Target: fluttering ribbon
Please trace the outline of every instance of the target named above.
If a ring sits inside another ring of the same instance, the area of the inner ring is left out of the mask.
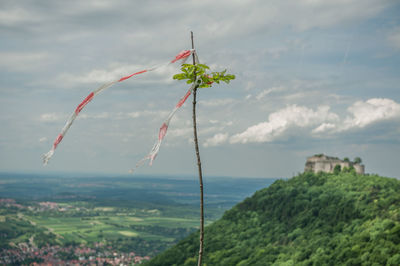
[[[193,84],[186,93],[179,101],[175,106],[163,123],[159,129],[158,138],[152,148],[148,155],[141,160],[137,163],[135,168],[129,169],[132,174],[134,170],[142,165],[148,160],[149,160],[149,165],[151,166],[159,151],[162,142],[167,132],[169,125],[170,122],[172,118],[175,114],[178,109],[183,105],[192,92],[195,84]]]
[[[89,94],[76,108],[69,118],[59,134],[56,138],[51,149],[47,153],[43,155],[43,164],[46,165],[55,152],[55,150],[64,137],[76,118],[85,106],[98,94],[104,90],[110,87],[116,83],[121,82],[130,78],[137,75],[152,71],[164,65],[161,65],[139,71],[129,75],[122,77],[119,79],[103,85],[98,88]],[[195,52],[192,48],[191,50],[185,50],[176,55],[174,59],[165,64],[167,65],[183,60],[182,61],[182,65],[187,59],[187,58]],[[164,132],[161,138],[161,141],[165,134],[170,120],[178,108],[182,105],[184,101],[183,100],[182,104],[171,112],[169,119],[166,120],[164,124],[166,125]],[[160,142],[153,157],[152,156],[151,162],[153,161],[159,149]],[[186,98],[191,94],[189,93]],[[158,138],[160,139],[161,134]]]
[[[133,174],[134,170],[141,166],[148,160],[149,160],[149,165],[151,166],[157,155],[159,151],[162,142],[167,132],[169,125],[170,122],[173,117],[178,109],[184,104],[187,99],[191,94],[199,78],[198,76],[196,80],[191,86],[186,93],[178,102],[172,110],[164,121],[159,130],[158,137],[156,141],[148,155],[146,156],[136,164],[135,168],[130,169],[129,172]],[[196,52],[194,50],[193,54],[195,58],[195,63],[198,64],[200,63]],[[182,52],[182,56],[186,55],[187,51],[186,53]],[[190,55],[189,53],[188,56]]]

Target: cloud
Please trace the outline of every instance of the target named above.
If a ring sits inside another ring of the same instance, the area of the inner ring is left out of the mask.
[[[300,30],[307,30],[316,27],[321,28],[325,28],[340,24],[344,24],[361,19],[364,19],[375,15],[380,12],[389,5],[392,1],[368,0],[329,1],[317,0],[303,0],[301,1],[297,1],[297,8],[291,10],[293,16],[287,19],[294,27]],[[282,6],[289,4],[286,1]]]
[[[315,0],[283,1],[277,1],[272,3],[269,1],[254,1],[250,4],[244,1],[217,1],[199,1],[192,7],[196,10],[203,10],[213,5],[213,9],[209,9],[207,14],[197,12],[194,16],[198,14],[207,22],[207,26],[204,27],[205,35],[225,37],[230,36],[246,35],[263,30],[269,30],[275,28],[290,27],[299,31],[303,31],[315,28],[329,28],[338,25],[345,25],[349,23],[374,16],[380,12],[392,2],[388,0],[369,0],[325,1]],[[224,10],[223,14],[218,10]],[[189,12],[189,16],[194,15]],[[238,25],[237,21],[242,21]],[[189,19],[185,16],[185,20]]]
[[[45,113],[40,115],[39,120],[40,121],[46,123],[58,122],[62,121],[66,121],[66,120],[68,116],[67,114],[53,113]],[[80,114],[77,118],[78,120],[85,119],[108,119],[112,117],[117,117],[117,115],[106,112],[102,112],[100,113],[89,114],[87,113],[80,113]],[[126,118],[130,117],[129,114],[123,114],[124,118]]]
[[[323,123],[312,131],[312,133],[335,133],[342,132],[355,129],[360,129],[379,122],[391,120],[400,118],[400,104],[390,99],[384,98],[373,98],[366,101],[358,101],[351,105],[347,110],[351,114],[345,118],[338,121],[334,124],[330,123]]]
[[[168,133],[168,136],[175,137],[190,137],[193,129],[190,127],[181,127],[183,128],[178,128],[170,129]]]
[[[102,112],[98,113],[94,112],[90,113],[80,113],[77,119],[80,120],[84,119],[85,120],[97,119],[102,120],[102,119],[107,120],[122,120],[143,118],[150,119],[148,118],[164,119],[169,113],[169,111],[161,110],[142,110],[144,111],[126,112]],[[65,121],[68,117],[69,114],[63,113],[45,113],[40,115],[39,121],[46,123]]]
[[[41,143],[47,141],[47,137],[42,137],[39,139],[39,143],[40,141]]]
[[[170,112],[171,111],[163,110],[154,110],[156,111],[150,110],[145,110],[141,111],[138,111],[126,113],[123,113],[121,112],[114,116],[118,119],[134,118],[151,117],[162,118],[166,118]]]
[[[400,104],[390,99],[382,98],[373,98],[366,101],[358,101],[351,105],[347,110],[350,114],[345,119],[340,119],[338,115],[330,111],[330,106],[320,106],[315,111],[309,108],[302,106],[292,105],[273,113],[269,115],[268,121],[260,123],[250,127],[241,133],[233,135],[230,139],[230,143],[267,142],[275,140],[284,135],[291,129],[296,128],[307,128],[316,127],[310,131],[314,135],[323,134],[330,134],[344,132],[355,129],[361,129],[365,127],[382,121],[386,121],[400,118]]]
[[[271,93],[276,91],[280,91],[284,89],[281,87],[271,87],[273,88],[266,89],[264,90],[255,97],[257,98],[255,99],[260,100],[265,97]]]
[[[270,142],[280,137],[292,127],[297,127],[304,128],[316,125],[324,121],[334,121],[339,118],[336,114],[329,112],[329,106],[320,106],[315,111],[309,108],[303,106],[291,105],[269,115],[268,121],[260,123],[250,127],[243,132],[235,135],[230,138],[231,143],[265,142]]]
[[[174,83],[172,76],[178,72],[178,65],[162,65],[163,61],[155,67],[151,62],[146,65],[125,64],[119,62],[115,62],[108,65],[108,67],[101,69],[102,68],[93,69],[83,74],[67,73],[63,73],[59,75],[53,80],[58,84],[65,84],[66,86],[84,84],[98,84],[111,82],[120,79],[120,78],[140,71],[157,67],[156,69],[147,72],[140,75],[140,78],[136,79],[136,83],[143,84],[149,83],[153,84],[157,83],[162,84]]]
[[[147,32],[159,29],[159,35],[169,36],[172,27],[177,31],[192,29],[201,36],[211,36],[208,38],[235,39],[239,36],[249,36],[262,31],[274,29],[291,28],[302,31],[315,28],[327,28],[339,25],[347,24],[374,16],[390,5],[393,1],[385,0],[365,0],[329,1],[307,0],[292,1],[286,0],[272,2],[259,0],[250,2],[222,0],[217,2],[209,0],[197,1],[184,1],[172,0],[167,3],[159,2],[155,5],[150,2],[143,2],[140,7],[128,1],[69,1],[39,4],[28,1],[18,1],[19,8],[15,8],[14,1],[4,1],[0,15],[0,25],[10,26],[18,26],[33,33],[52,32],[51,38],[57,39],[82,29],[89,29],[93,32],[102,32],[106,29],[119,34],[123,32],[126,37],[131,39],[130,44],[139,39],[152,39],[152,35]],[[163,45],[177,44],[176,40],[166,40]],[[138,10],[132,18],[131,14],[132,6]],[[199,25],[197,21],[208,21],[203,25]],[[280,51],[276,50],[272,54],[279,56]],[[207,43],[210,39],[204,38]]]
[[[208,34],[213,35],[217,32],[219,36],[240,35],[246,35],[253,32],[275,28],[290,27],[299,31],[309,30],[315,28],[329,28],[338,25],[345,25],[349,23],[374,16],[380,12],[392,2],[388,0],[352,0],[342,1],[301,0],[299,1],[279,1],[272,3],[269,1],[253,1],[251,5],[246,2],[236,1],[209,1],[202,1],[196,4],[200,6],[196,9],[202,9],[212,4],[214,7],[207,15],[201,14],[208,22],[208,27],[204,27]],[[221,9],[225,11],[217,16],[213,13]],[[244,12],[248,16],[243,16]],[[240,19],[241,23],[237,23]]]
[[[312,130],[312,133],[320,133],[325,132],[332,129],[336,128],[336,125],[331,123],[322,123],[321,125],[316,128]]]
[[[246,91],[250,90],[254,88],[256,84],[252,81],[248,81],[245,88]]]
[[[358,101],[348,108],[348,112],[350,112],[351,116],[345,119],[343,128],[340,130],[346,130],[352,128],[362,128],[374,123],[381,121],[388,120],[396,118],[400,118],[400,104],[390,99],[382,98],[372,98],[365,102],[361,101]]]
[[[390,44],[397,49],[400,49],[400,27],[396,27],[396,28],[392,30],[389,34],[387,38]]]
[[[31,23],[36,22],[40,20],[40,17],[20,7],[16,8],[14,8],[4,9],[0,10],[0,25],[7,26],[20,25],[18,24]]]
[[[0,55],[1,60],[0,61],[0,68],[2,68],[11,71],[15,71],[22,72],[36,70],[40,67],[44,66],[49,63],[50,55],[45,52],[2,52]]]
[[[205,101],[199,101],[199,105],[200,104],[207,107],[212,107],[223,106],[231,104],[235,102],[235,100],[231,98],[226,98],[224,99],[213,99]]]
[[[142,70],[147,68],[141,65],[125,65],[117,63],[112,63],[108,69],[94,69],[86,73],[80,75],[76,74],[65,73],[60,75],[56,80],[68,84],[76,84],[101,83],[105,83],[113,81],[118,79],[122,77]]]
[[[65,117],[66,116],[55,113],[43,113],[45,114],[41,114],[39,118],[39,121],[47,123],[52,122],[56,122],[65,119]]]
[[[205,147],[211,147],[219,145],[225,143],[228,139],[228,134],[226,133],[217,133],[219,134],[215,134],[213,137],[206,139],[206,140],[203,145]]]
[[[77,118],[78,119],[107,119],[111,118],[112,115],[110,113],[106,112],[101,112],[103,113],[95,114],[88,114],[84,113],[79,115]]]

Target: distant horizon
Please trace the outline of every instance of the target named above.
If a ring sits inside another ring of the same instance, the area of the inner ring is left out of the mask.
[[[66,172],[58,171],[16,171],[18,170],[12,171],[1,170],[0,175],[6,174],[27,175],[41,175],[51,177],[56,175],[60,175],[60,177],[76,178],[83,177],[90,177],[97,178],[95,177],[124,178],[158,178],[163,179],[186,180],[193,180],[198,181],[197,173],[191,174],[130,174],[112,173],[90,172],[72,172],[64,171]],[[204,175],[203,177],[207,182],[209,178],[224,179],[281,179],[286,180],[304,173],[304,171],[301,171],[287,177],[276,177],[254,176],[232,176],[210,175]],[[389,176],[383,175],[379,173],[375,173],[365,172],[366,175],[376,175],[384,177],[399,179],[400,181],[400,176]],[[364,165],[364,162],[360,163]]]
[[[196,182],[199,177],[195,174],[175,174],[177,175],[171,174],[128,174],[111,173],[81,172],[67,172],[55,171],[51,172],[41,171],[5,171],[1,170],[0,175],[12,174],[21,175],[40,175],[48,177],[51,177],[55,175],[60,175],[60,177],[76,177],[74,178],[83,177],[99,177],[122,178],[158,178],[173,179],[180,180],[178,179],[186,180],[195,179]],[[239,176],[228,176],[208,175],[204,175],[205,179],[209,178],[226,179],[287,179],[292,177],[275,177]]]

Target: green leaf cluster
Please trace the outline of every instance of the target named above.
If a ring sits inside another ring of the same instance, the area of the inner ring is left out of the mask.
[[[223,217],[206,228],[205,233],[205,252],[204,265],[400,265],[400,184],[399,180],[371,175],[362,175],[341,172],[336,174],[322,173],[317,174],[305,173],[287,180],[279,180],[267,188],[257,192],[225,213]],[[193,265],[198,252],[198,233],[191,235],[170,249],[151,260],[147,265]]]
[[[173,79],[180,80],[186,80],[186,84],[190,84],[197,81],[197,88],[202,88],[211,87],[213,83],[217,83],[224,82],[229,84],[230,80],[235,79],[235,75],[229,74],[226,73],[226,69],[221,72],[209,72],[210,68],[204,64],[194,64],[196,65],[188,64],[183,64],[181,68],[182,72],[173,76]]]

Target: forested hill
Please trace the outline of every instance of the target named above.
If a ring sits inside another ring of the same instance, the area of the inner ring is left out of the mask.
[[[324,173],[317,174],[305,173],[285,181],[280,179],[267,188],[257,192],[225,213],[221,219],[207,227],[205,231],[205,254],[204,265],[356,265],[400,265],[400,180],[370,175],[357,175],[353,173],[328,174]],[[154,258],[147,265],[196,265],[199,239],[196,232],[180,242],[175,246]]]

